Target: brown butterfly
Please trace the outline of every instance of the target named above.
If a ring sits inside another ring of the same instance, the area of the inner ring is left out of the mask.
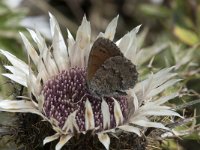
[[[135,65],[123,55],[119,48],[115,45],[116,44],[108,39],[107,39],[100,37],[94,43],[91,49],[89,56],[88,64],[87,69],[87,74],[86,78],[88,87],[90,92],[95,95],[98,96],[111,96],[122,95],[123,91],[129,89],[129,88],[133,88],[137,80],[138,74]]]

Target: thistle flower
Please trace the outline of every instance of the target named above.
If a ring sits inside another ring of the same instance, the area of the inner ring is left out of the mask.
[[[43,144],[59,139],[55,149],[60,150],[76,133],[86,133],[92,129],[98,136],[99,141],[109,150],[110,140],[108,133],[115,133],[119,130],[135,133],[140,136],[143,131],[149,127],[161,128],[168,130],[162,123],[150,121],[150,116],[180,116],[169,107],[163,104],[179,94],[175,93],[165,96],[159,94],[169,87],[175,84],[180,79],[173,79],[177,74],[172,73],[173,67],[163,69],[155,74],[151,74],[148,78],[142,81],[138,81],[134,88],[127,91],[127,96],[109,97],[98,99],[89,92],[86,83],[86,68],[90,50],[93,43],[91,40],[91,29],[90,24],[84,16],[82,22],[77,32],[75,40],[68,29],[68,34],[67,47],[65,43],[58,24],[54,16],[50,14],[50,23],[52,38],[52,49],[48,48],[44,39],[39,32],[28,29],[34,41],[37,45],[38,51],[33,47],[24,34],[20,33],[29,57],[37,68],[33,70],[30,65],[22,61],[7,51],[1,49],[1,54],[5,56],[9,61],[13,65],[5,66],[11,73],[5,73],[4,76],[27,88],[30,95],[22,100],[0,100],[0,111],[14,112],[31,113],[37,114],[50,123],[53,129],[57,133],[44,139]],[[118,40],[116,44],[124,55],[126,57],[140,69],[140,61],[143,56],[143,51],[140,51],[137,46],[137,39],[136,35],[140,27],[138,26]],[[113,41],[116,29],[118,16],[111,21],[104,33],[98,35]]]

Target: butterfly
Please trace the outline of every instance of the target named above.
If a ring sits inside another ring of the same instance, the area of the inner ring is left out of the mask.
[[[130,89],[128,88],[133,88],[136,83],[138,77],[138,73],[136,69],[136,67],[130,60],[126,58],[120,50],[113,41],[110,40],[102,37],[99,37],[94,43],[91,49],[89,56],[88,63],[86,71],[86,78],[87,86],[90,92],[91,93],[96,96],[100,97],[109,96],[115,96],[124,95],[124,91]]]

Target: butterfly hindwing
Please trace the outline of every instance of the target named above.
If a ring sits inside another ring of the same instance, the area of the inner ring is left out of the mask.
[[[106,60],[102,65],[96,72],[90,83],[90,91],[98,95],[111,96],[115,95],[119,95],[118,93],[121,91],[126,90],[130,88],[133,88],[137,80],[138,73],[137,73],[135,65],[129,60],[122,56],[114,56],[116,57],[112,57]]]

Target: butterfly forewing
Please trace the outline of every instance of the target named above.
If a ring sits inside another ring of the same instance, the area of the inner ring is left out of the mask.
[[[107,39],[100,37],[94,43],[91,49],[88,62],[87,71],[87,80],[90,81],[96,72],[107,59],[111,57],[118,56],[123,56],[123,55],[118,47],[111,41]]]

